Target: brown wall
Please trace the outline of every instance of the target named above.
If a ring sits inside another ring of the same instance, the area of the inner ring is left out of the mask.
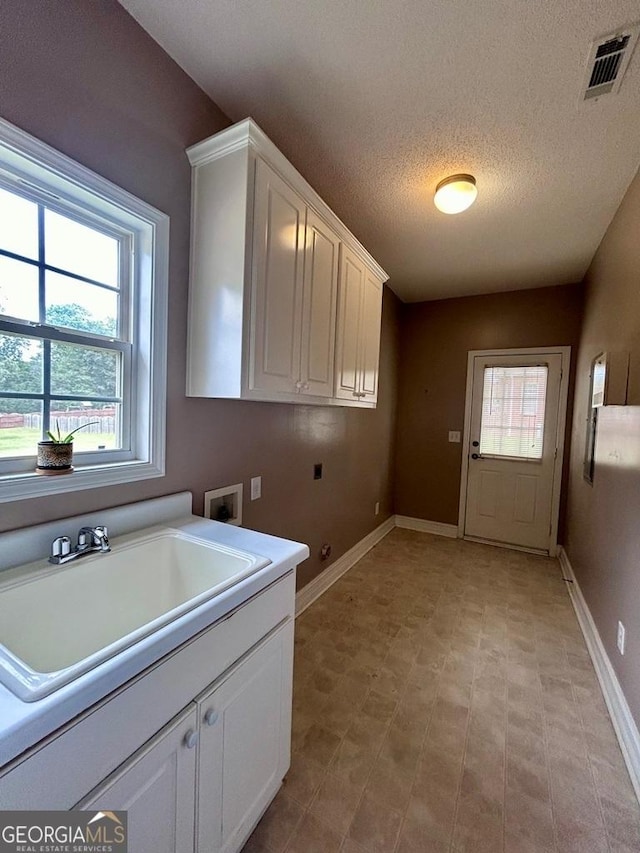
[[[636,721],[640,725],[640,173],[631,185],[598,250],[586,278],[587,287],[583,328],[579,350],[567,519],[566,548],[582,591]],[[631,356],[629,379],[630,405],[623,407],[604,407],[599,410],[594,481],[591,486],[582,479],[586,418],[591,360],[603,351],[629,351]],[[617,652],[616,637],[618,619],[626,627],[626,648],[624,658]]]
[[[317,554],[323,541],[332,544],[333,560],[391,514],[398,299],[385,288],[380,399],[377,411],[225,401],[187,399],[184,394],[189,227],[190,171],[184,148],[228,125],[228,119],[114,0],[67,0],[63,3],[35,3],[30,0],[2,2],[0,97],[0,114],[10,121],[170,215],[169,374],[167,434],[167,474],[165,478],[51,498],[0,504],[0,531],[187,489],[194,493],[194,510],[201,513],[204,490],[263,475],[263,499],[245,504],[245,525],[309,543],[313,555],[300,570],[300,582],[306,582],[322,569]],[[312,480],[313,463],[324,463],[324,480]],[[374,518],[374,502],[381,501],[381,514]]]
[[[397,514],[456,525],[458,520],[462,451],[461,444],[448,443],[448,430],[463,430],[464,425],[467,355],[469,350],[567,345],[577,347],[582,301],[581,285],[570,285],[402,305],[399,403],[397,441],[395,506]],[[571,402],[573,370],[568,394]],[[572,365],[576,350],[572,349]]]

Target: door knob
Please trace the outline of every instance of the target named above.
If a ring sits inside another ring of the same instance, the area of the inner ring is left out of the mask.
[[[480,455],[476,453],[472,453],[471,456],[472,459],[476,460],[480,458]]]
[[[478,447],[479,445],[479,441],[473,441],[472,444],[473,447]]]

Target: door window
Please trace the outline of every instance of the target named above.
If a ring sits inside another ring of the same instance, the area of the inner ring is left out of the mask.
[[[484,370],[480,440],[480,454],[490,456],[530,459],[541,459],[543,452],[545,408],[548,368],[547,364],[527,366],[487,366]]]

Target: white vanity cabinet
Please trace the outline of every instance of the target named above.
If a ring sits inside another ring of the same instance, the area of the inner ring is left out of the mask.
[[[174,853],[193,850],[195,819],[197,723],[197,707],[192,703],[181,715],[153,738],[75,807],[87,810],[127,810],[128,848],[137,853]]]
[[[188,149],[193,175],[187,386],[188,396],[223,397],[282,402],[372,406],[376,393],[363,393],[366,383],[360,380],[356,394],[335,394],[339,257],[351,255],[379,286],[380,295],[386,274],[300,175],[250,118]],[[365,349],[370,362],[375,351],[376,367],[380,340],[380,324],[369,309],[361,319],[361,335],[367,343],[356,342],[360,367]]]
[[[129,848],[137,853],[176,853],[195,849],[197,853],[237,853],[279,788],[290,762],[291,692],[293,641],[293,624],[289,621],[264,640],[242,660],[101,783],[76,806],[83,809],[124,810],[128,812]]]
[[[0,809],[79,809],[128,810],[129,850],[145,853],[238,853],[279,788],[290,762],[295,586],[295,573],[291,570],[92,708],[0,771]]]
[[[339,298],[335,394],[337,398],[348,401],[353,400],[374,405],[377,399],[379,362],[379,348],[383,282],[369,270],[359,257],[343,246],[340,262]]]
[[[293,650],[293,625],[290,623],[279,630],[250,655],[226,678],[198,700],[198,712],[200,721],[197,841],[197,853],[232,853],[240,849],[256,822],[279,788],[290,762],[291,699],[291,658]]]

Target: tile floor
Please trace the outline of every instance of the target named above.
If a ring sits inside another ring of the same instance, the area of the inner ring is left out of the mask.
[[[484,853],[631,853],[640,851],[640,812],[557,561],[496,548],[395,529],[297,620],[292,765],[281,790],[245,847],[245,853],[439,853],[446,851]]]

